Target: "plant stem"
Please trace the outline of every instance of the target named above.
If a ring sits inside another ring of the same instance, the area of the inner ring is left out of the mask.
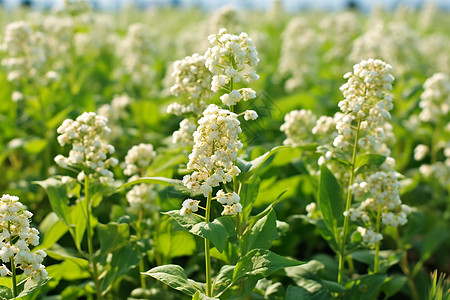
[[[408,284],[411,290],[412,298],[414,300],[420,300],[419,295],[414,282],[414,276],[411,272],[408,262],[407,253],[406,249],[403,248],[403,244],[399,234],[398,232],[398,228],[395,229],[398,244],[398,248],[399,248],[402,253],[403,251],[402,257],[400,261],[400,267],[404,273],[408,278]]]
[[[378,273],[379,271],[379,256],[380,242],[382,241],[377,241],[375,247],[375,254],[374,269],[374,273]],[[381,213],[381,202],[378,206],[377,216],[376,221],[376,232],[377,234],[380,233],[380,229]]]
[[[16,273],[16,269],[14,255],[13,255],[10,257],[11,265],[12,278],[13,294],[14,298],[17,297],[18,293],[17,288]],[[8,229],[10,236],[10,245],[11,243],[12,238],[11,235],[11,224],[9,220],[8,223]]]
[[[146,283],[144,275],[142,273],[145,271],[144,258],[141,258],[139,262],[139,274],[140,278],[141,288],[146,289]],[[143,217],[143,213],[142,209],[140,209],[138,219],[136,225],[136,236],[138,240],[140,240],[142,236],[142,225],[141,227]]]
[[[205,238],[205,255],[206,275],[206,292],[208,297],[212,297],[212,288],[211,271],[211,267],[210,248],[210,244],[209,240]],[[206,223],[210,223],[210,218],[211,198],[211,193],[207,196],[207,201],[205,219]]]
[[[361,122],[359,118],[357,124],[355,140],[353,146],[353,151],[351,164],[351,168],[350,179],[347,192],[346,205],[345,211],[349,210],[351,206],[352,197],[351,186],[353,185],[355,178],[355,168],[356,160],[358,149],[358,142],[360,130]],[[349,226],[349,215],[347,214],[344,218],[344,225],[343,234],[339,249],[339,262],[338,283],[342,285],[343,279],[344,268],[345,248],[346,242],[348,234]]]
[[[90,187],[89,184],[89,175],[85,175],[85,188],[84,186],[85,191],[86,211],[87,223],[87,238],[88,246],[89,262],[91,266],[92,270],[92,276],[96,287],[97,299],[102,300],[103,298],[101,291],[100,282],[99,282],[97,266],[94,260],[93,255],[94,254],[91,227],[90,221],[91,211]]]

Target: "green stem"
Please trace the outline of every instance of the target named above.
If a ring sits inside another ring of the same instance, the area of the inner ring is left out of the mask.
[[[17,289],[16,272],[15,259],[13,254],[10,258],[11,264],[12,279],[13,293],[14,298],[17,297],[18,293]],[[8,223],[8,229],[10,236],[10,245],[11,243],[12,238],[11,233],[11,224],[9,220]]]
[[[206,275],[206,292],[208,297],[212,297],[212,288],[211,271],[211,267],[210,248],[210,244],[209,240],[205,238],[205,255]],[[210,218],[211,198],[211,193],[210,193],[207,198],[207,202],[205,218],[206,223],[210,223]]]
[[[374,269],[374,273],[378,273],[379,271],[379,258],[380,242],[382,241],[377,241],[375,247],[375,254]],[[381,225],[380,227],[381,215],[381,202],[378,206],[377,216],[376,223],[376,232],[377,234],[380,233]]]
[[[403,252],[402,257],[400,261],[400,267],[404,273],[408,278],[408,284],[411,290],[412,298],[414,300],[420,300],[419,295],[414,282],[414,276],[411,272],[408,261],[406,249],[403,248],[403,244],[399,234],[398,232],[398,228],[395,229],[398,245],[398,247],[401,252]]]
[[[91,213],[91,205],[90,192],[89,179],[89,175],[85,175],[85,188],[84,186],[85,191],[86,210],[87,224],[87,238],[88,246],[89,262],[91,266],[92,270],[92,275],[95,285],[97,297],[99,300],[103,299],[101,292],[100,282],[99,282],[97,266],[96,262],[94,260],[94,256],[92,236],[90,219]]]
[[[139,274],[140,278],[141,288],[146,289],[146,284],[145,277],[142,273],[145,271],[144,258],[141,258],[139,262]],[[142,236],[142,226],[143,213],[142,209],[140,209],[138,219],[136,225],[136,235],[138,240],[140,240]]]
[[[347,192],[346,205],[345,211],[349,210],[351,206],[352,197],[351,186],[353,185],[355,178],[355,167],[358,149],[358,142],[360,130],[361,122],[360,118],[358,120],[354,144],[351,164],[351,168],[350,179]],[[349,228],[349,215],[347,214],[344,218],[344,225],[343,234],[339,249],[339,262],[338,283],[343,284],[344,263],[345,255],[345,249]]]

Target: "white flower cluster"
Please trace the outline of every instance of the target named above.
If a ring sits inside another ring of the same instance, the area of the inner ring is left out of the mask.
[[[368,244],[375,244],[383,239],[383,235],[381,233],[377,233],[371,229],[370,228],[358,227],[357,230],[361,235],[363,239],[363,243],[364,242]]]
[[[145,170],[150,164],[156,156],[156,152],[155,152],[152,144],[145,144],[141,143],[141,144],[133,146],[128,152],[125,158],[125,165],[124,174],[129,176],[138,175],[142,175]]]
[[[107,138],[111,131],[107,125],[107,120],[104,116],[99,116],[93,112],[85,112],[74,120],[66,119],[63,123],[57,130],[59,134],[58,141],[61,146],[72,145],[68,158],[61,155],[55,156],[55,162],[60,166],[64,168],[71,167],[80,167],[85,169],[78,174],[78,180],[83,181],[86,175],[93,178],[97,178],[103,183],[111,183],[113,180],[113,173],[107,169],[118,164],[117,158],[107,157],[115,152],[114,147],[106,142]]]
[[[140,23],[137,23],[129,25],[127,35],[123,41],[119,44],[118,55],[121,59],[123,63],[122,69],[118,70],[120,76],[129,76],[132,83],[139,86],[144,85],[149,85],[156,76],[155,72],[152,68],[154,63],[155,49],[152,38],[146,25]]]
[[[0,52],[5,52],[5,56],[1,61],[2,66],[8,71],[7,80],[9,81],[16,81],[22,78],[34,78],[41,72],[44,67],[46,62],[46,58],[44,50],[42,46],[42,41],[41,34],[34,32],[29,23],[25,21],[18,21],[10,23],[6,26],[4,34],[3,41],[0,45]]]
[[[101,106],[98,110],[98,115],[102,116],[108,119],[108,125],[111,130],[109,137],[110,140],[120,137],[124,131],[123,127],[119,122],[124,119],[128,116],[127,108],[133,103],[133,99],[125,94],[121,95],[114,95],[113,99],[111,104],[105,104]]]
[[[310,27],[310,23],[305,19],[300,17],[296,17],[291,20],[282,35],[282,40],[281,51],[278,68],[278,72],[284,76],[289,76],[285,84],[285,90],[290,92],[306,84],[311,78],[315,78],[318,67],[318,50],[320,43],[317,38],[317,33]]]
[[[408,71],[414,70],[417,65],[417,58],[418,39],[417,35],[406,22],[394,22],[387,24],[380,21],[375,24],[362,35],[353,41],[353,49],[349,56],[351,61],[355,62],[372,57],[378,57],[384,60],[391,62],[397,73],[402,74]]]
[[[216,193],[216,197],[213,199],[215,199],[220,203],[223,205],[223,210],[222,215],[233,215],[242,212],[242,206],[239,202],[240,198],[238,194],[234,192],[226,193],[221,189]]]
[[[361,32],[361,25],[356,13],[349,11],[345,11],[339,13],[329,14],[323,18],[323,19],[319,24],[326,43],[330,43],[332,45],[328,51],[325,54],[324,58],[328,61],[332,61],[337,59],[346,60],[349,52],[351,52],[353,39]]]
[[[436,73],[431,77],[426,80],[424,84],[424,91],[421,96],[421,101],[420,99],[419,105],[422,110],[419,115],[419,119],[424,122],[433,122],[435,123],[442,118],[448,120],[448,115],[450,111],[450,78],[447,74],[441,73]]]
[[[158,207],[155,202],[156,196],[157,198],[157,193],[155,189],[150,185],[143,183],[140,184],[132,186],[134,187],[126,194],[126,198],[129,204],[128,212],[135,214],[139,214],[140,211],[144,212],[157,211]]]
[[[189,156],[188,169],[194,171],[191,175],[184,175],[183,182],[186,187],[196,193],[201,193],[206,197],[212,192],[212,188],[217,186],[221,183],[231,182],[233,177],[240,174],[240,169],[234,164],[237,158],[237,151],[243,147],[238,136],[241,132],[240,124],[236,114],[212,104],[203,112],[203,117],[198,121],[199,125],[197,129],[194,133],[194,146],[192,152]]]
[[[5,194],[0,199],[0,258],[4,264],[10,262],[14,259],[14,264],[13,268],[20,268],[26,276],[30,276],[32,280],[39,282],[47,278],[48,273],[42,263],[47,254],[42,250],[31,252],[28,246],[37,246],[39,243],[39,233],[37,229],[30,227],[30,219],[33,214],[24,208],[18,197]],[[4,265],[0,269],[0,276],[12,275],[11,271]]]
[[[188,119],[184,119],[180,122],[179,126],[179,130],[173,132],[172,139],[173,144],[177,144],[182,146],[186,146],[193,145],[194,143],[193,138],[193,134],[197,128],[195,123],[194,123]]]
[[[421,144],[418,144],[414,150],[414,158],[416,161],[420,161],[424,159],[429,152],[430,150],[428,146]]]
[[[427,179],[434,178],[444,187],[449,186],[450,184],[450,142],[447,142],[443,148],[444,160],[442,161],[438,161],[430,165],[428,164],[422,164],[419,168],[420,173]]]
[[[381,223],[386,226],[398,227],[407,223],[407,214],[411,211],[410,207],[401,203],[399,191],[400,185],[397,174],[393,168],[395,163],[393,159],[388,157],[386,162],[380,168],[382,170],[359,176],[351,188],[354,198],[361,203],[357,208],[352,208],[344,213],[345,216],[349,216],[351,221],[362,221],[365,226],[364,230],[358,230],[361,234],[365,242],[370,244],[375,240],[381,240],[382,236],[380,233],[375,234],[376,214],[381,205]]]
[[[181,60],[175,61],[173,65],[173,71],[171,75],[175,80],[175,84],[170,89],[171,93],[176,96],[187,95],[189,99],[197,100],[198,99],[207,99],[212,97],[211,85],[212,75],[205,65],[206,60],[204,56],[203,56],[196,53],[191,56],[188,56]]]
[[[227,28],[231,32],[239,32],[240,30],[241,17],[238,10],[232,5],[224,5],[217,10],[213,12],[213,13],[208,21],[208,28],[209,32],[216,32],[223,28]]]
[[[281,125],[280,130],[286,134],[287,138],[283,142],[283,144],[288,145],[304,145],[309,143],[313,141],[312,136],[312,130],[316,124],[317,118],[311,110],[301,109],[303,110],[294,110],[286,114],[284,118],[285,122]]]
[[[128,176],[132,176],[129,181],[140,178],[138,177],[144,175],[146,169],[152,162],[156,156],[156,152],[155,152],[152,144],[141,144],[133,146],[128,152],[125,158],[124,174]],[[129,204],[128,211],[132,213],[137,214],[141,211],[145,212],[154,211],[158,208],[155,202],[157,195],[157,193],[152,185],[142,183],[134,186],[131,190],[127,192],[126,197]]]
[[[217,92],[231,82],[239,82],[243,80],[248,82],[258,80],[259,77],[253,69],[256,67],[259,61],[258,54],[252,40],[248,37],[247,33],[243,32],[238,36],[227,33],[226,29],[222,28],[218,34],[212,34],[207,38],[212,46],[205,52],[206,63],[206,67],[214,74],[211,85],[211,90]],[[246,100],[256,98],[254,90],[248,89],[233,90],[228,94],[224,94],[221,98],[225,105],[233,105],[242,99]]]
[[[180,215],[185,216],[183,215],[189,214],[193,212],[197,212],[199,207],[200,201],[191,199],[185,199],[180,210]]]
[[[360,148],[369,150],[373,153],[378,153],[388,155],[387,149],[384,143],[386,141],[385,122],[391,118],[389,111],[393,108],[393,100],[389,92],[392,88],[392,83],[394,79],[391,73],[391,66],[378,59],[370,59],[366,61],[364,60],[354,66],[352,71],[343,76],[349,80],[340,88],[343,94],[345,99],[339,102],[339,107],[343,113],[337,123],[336,127],[339,134],[333,141],[333,145],[338,148],[345,149],[350,145],[347,141],[353,141],[356,134],[355,123],[360,122],[360,136],[358,143]]]

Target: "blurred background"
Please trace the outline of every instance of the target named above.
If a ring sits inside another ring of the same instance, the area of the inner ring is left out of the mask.
[[[243,8],[261,10],[266,10],[270,8],[272,0],[216,0],[212,1],[204,0],[90,0],[94,9],[103,10],[119,10],[128,6],[133,6],[141,8],[173,6],[186,7],[197,7],[208,10],[214,10],[226,4],[231,4],[239,8]],[[431,1],[421,0],[283,0],[283,6],[289,11],[312,9],[329,10],[341,10],[352,7],[365,11],[370,11],[373,7],[380,6],[386,9],[394,9],[400,5],[405,5],[419,9],[428,2],[433,2],[439,7],[443,9],[450,10],[450,0],[435,0]],[[58,9],[64,7],[64,0],[0,0],[0,4],[2,4],[9,9],[14,9],[22,5],[29,6],[35,9]]]

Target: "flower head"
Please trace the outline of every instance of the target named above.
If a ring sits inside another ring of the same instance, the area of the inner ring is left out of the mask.
[[[203,112],[203,117],[198,121],[199,125],[197,129],[194,133],[194,146],[192,152],[189,156],[188,169],[193,171],[193,173],[184,177],[183,182],[186,187],[197,193],[201,193],[207,196],[212,192],[212,188],[217,186],[221,183],[231,182],[232,178],[240,174],[240,169],[234,164],[237,158],[237,151],[242,148],[242,144],[239,140],[238,136],[241,131],[240,124],[236,114],[212,104]]]
[[[107,125],[107,119],[92,112],[85,112],[74,120],[66,119],[63,123],[57,130],[59,134],[58,141],[61,146],[71,145],[72,149],[67,158],[59,154],[55,159],[56,163],[62,167],[79,167],[84,170],[79,174],[78,179],[84,179],[85,174],[98,179],[104,183],[110,183],[113,179],[113,173],[107,169],[118,164],[118,160],[109,156],[115,152],[114,147],[107,142],[107,136],[111,131]]]
[[[25,209],[18,197],[5,194],[0,199],[0,259],[5,263],[9,262],[14,258],[15,267],[24,271],[25,275],[29,276],[34,280],[39,282],[47,278],[48,273],[42,263],[47,254],[42,249],[31,253],[30,246],[37,246],[39,243],[39,232],[34,228],[30,227],[30,220],[32,213]],[[0,268],[0,275],[5,276],[10,275],[11,271],[3,264]]]

